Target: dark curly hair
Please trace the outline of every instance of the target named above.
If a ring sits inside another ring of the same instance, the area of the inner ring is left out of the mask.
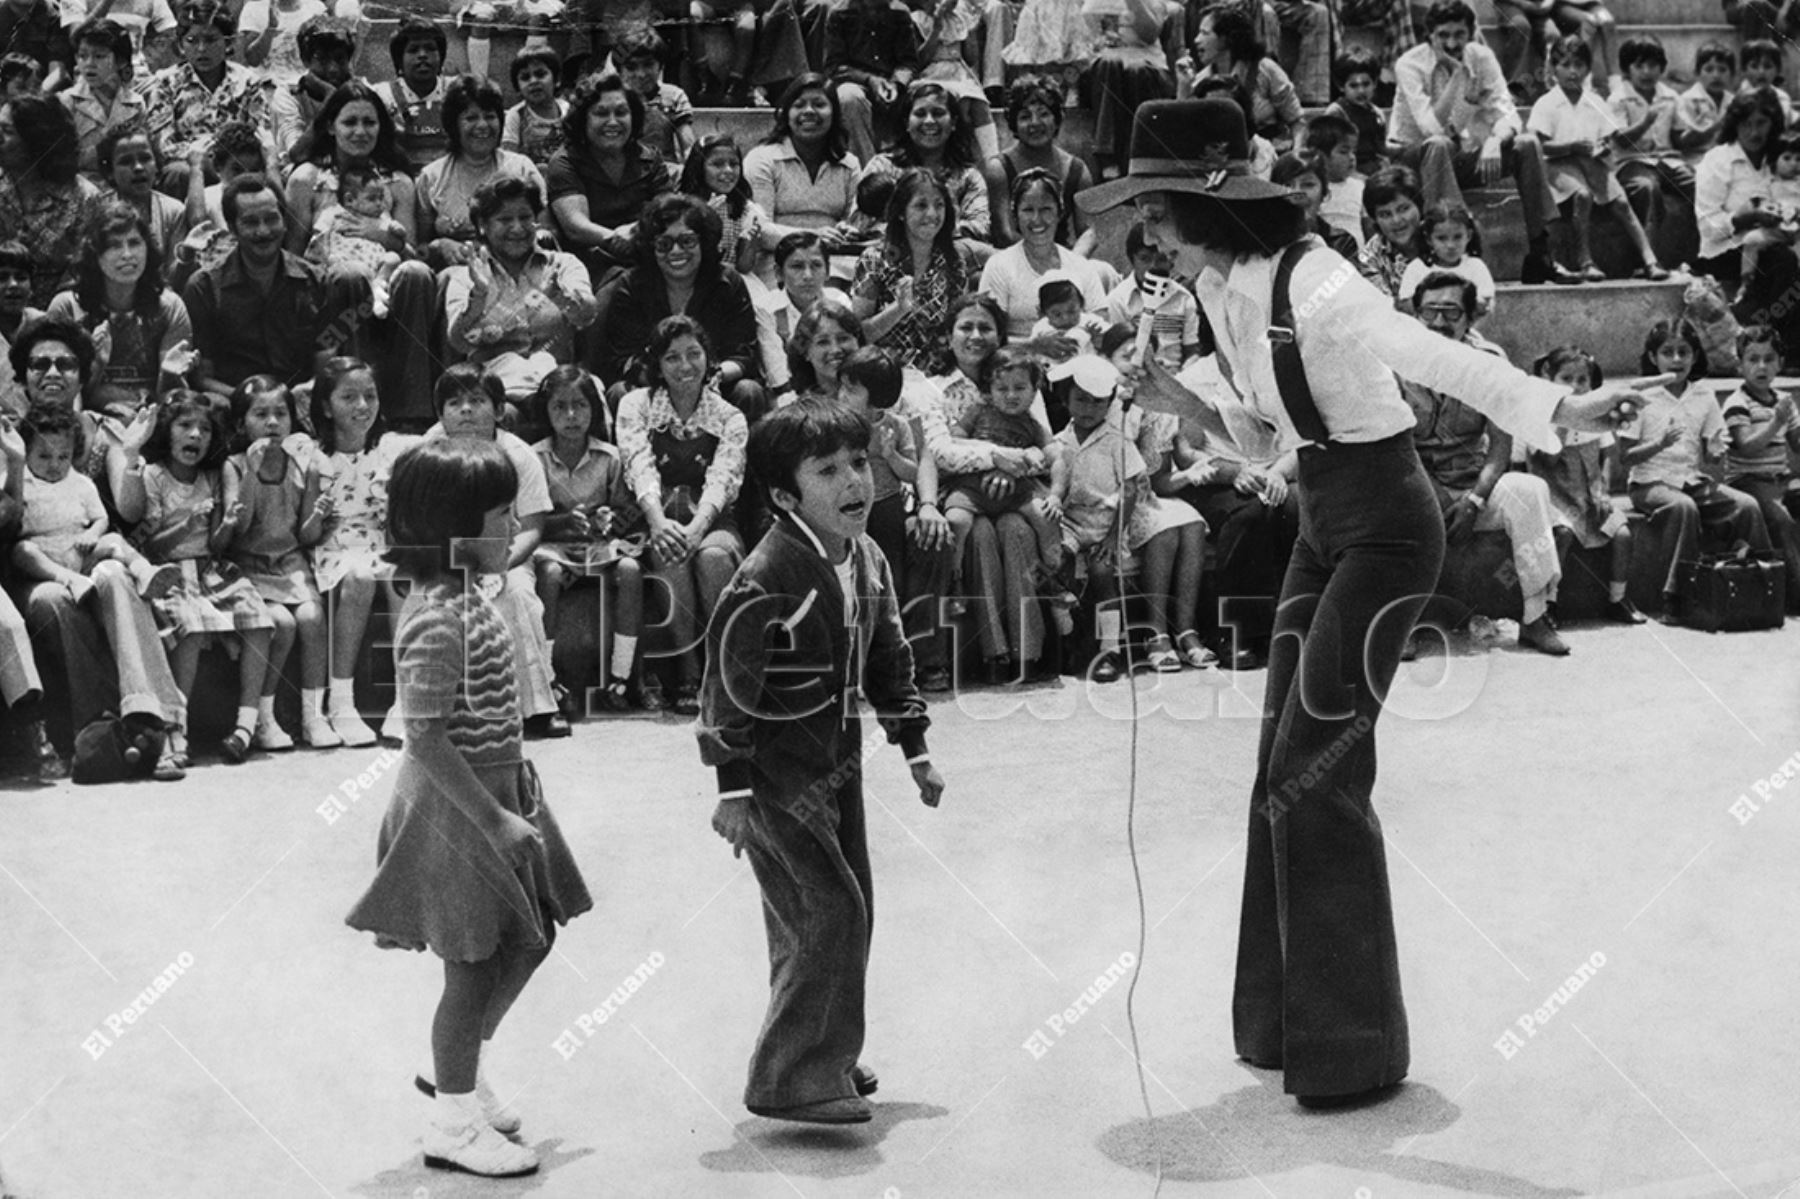
[[[465,74],[447,84],[442,107],[442,121],[449,152],[454,157],[460,157],[464,151],[461,142],[460,119],[470,109],[486,110],[503,122],[505,115],[504,99],[500,91],[490,80],[471,74]]]
[[[1061,89],[1044,76],[1028,75],[1014,82],[1007,90],[1006,117],[1010,128],[1017,137],[1019,123],[1026,108],[1034,103],[1044,107],[1051,113],[1057,132],[1062,129],[1064,96]]]
[[[28,94],[5,100],[5,106],[11,109],[15,130],[22,144],[23,155],[43,180],[53,185],[65,186],[74,183],[78,175],[79,152],[78,134],[71,115],[57,100],[37,94]]]
[[[189,416],[204,416],[208,423],[210,437],[207,449],[198,466],[203,470],[217,469],[225,462],[230,452],[229,406],[225,399],[186,389],[174,389],[164,394],[157,405],[155,427],[143,450],[142,458],[148,464],[166,463],[172,455],[172,431],[176,421]]]
[[[664,386],[661,370],[661,359],[675,341],[684,336],[694,338],[706,354],[709,367],[717,366],[718,361],[710,340],[703,327],[692,318],[683,314],[677,314],[665,318],[657,324],[652,333],[643,358],[643,370],[646,383],[651,388]]]
[[[95,356],[94,344],[88,332],[66,318],[46,315],[31,321],[21,328],[12,341],[8,357],[16,378],[23,380],[28,372],[29,360],[37,345],[49,341],[59,341],[65,344],[79,361],[79,377],[83,388],[91,380]]]
[[[566,151],[573,157],[585,158],[590,155],[587,132],[587,123],[591,110],[602,96],[616,92],[626,97],[630,112],[629,141],[635,145],[642,139],[646,118],[646,109],[643,99],[628,87],[620,76],[614,75],[590,75],[581,80],[569,98],[567,111],[563,119]]]
[[[949,166],[962,171],[975,166],[979,160],[972,129],[962,115],[957,99],[942,83],[932,80],[922,80],[911,83],[900,111],[900,132],[888,153],[890,160],[899,166],[923,166],[922,161],[910,139],[909,125],[913,109],[923,100],[935,98],[941,100],[947,111],[951,129],[943,148],[943,160]]]
[[[680,224],[687,224],[700,239],[700,277],[711,278],[721,273],[722,261],[719,244],[722,238],[723,222],[716,211],[692,196],[679,193],[669,193],[656,198],[646,205],[636,225],[634,241],[638,270],[661,275],[655,259],[655,242],[661,235]]]
[[[87,455],[87,441],[83,422],[70,404],[54,401],[33,401],[28,407],[18,426],[18,432],[28,449],[41,436],[70,435],[74,461],[80,463]]]

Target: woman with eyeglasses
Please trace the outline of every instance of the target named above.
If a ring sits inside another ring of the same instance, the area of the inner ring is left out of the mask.
[[[760,381],[760,358],[755,310],[745,280],[721,259],[719,245],[723,228],[718,213],[694,197],[678,194],[657,197],[643,210],[635,229],[636,265],[604,289],[600,302],[605,335],[595,344],[591,368],[607,384],[610,404],[625,390],[647,385],[645,350],[658,323],[672,315],[688,315],[707,333],[718,392],[753,424],[766,409],[766,395]]]

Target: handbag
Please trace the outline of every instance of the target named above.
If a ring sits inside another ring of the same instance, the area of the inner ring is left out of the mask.
[[[1706,555],[1680,562],[1678,578],[1679,614],[1682,625],[1708,632],[1778,629],[1785,623],[1785,565],[1780,555],[1743,546],[1729,554]]]

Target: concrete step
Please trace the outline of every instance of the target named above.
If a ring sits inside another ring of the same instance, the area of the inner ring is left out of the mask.
[[[1680,25],[1711,24],[1719,22],[1722,16],[1722,6],[1709,0],[1608,0],[1608,7],[1620,25]]]
[[[1644,336],[1656,321],[1680,316],[1687,279],[1679,275],[1664,283],[1625,280],[1578,286],[1499,284],[1493,311],[1480,324],[1481,333],[1505,349],[1513,362],[1525,369],[1545,351],[1563,344],[1575,344],[1593,353],[1610,379],[1639,374],[1639,358]]]

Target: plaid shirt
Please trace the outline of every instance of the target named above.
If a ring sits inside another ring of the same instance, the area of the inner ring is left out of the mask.
[[[146,91],[149,130],[162,163],[184,161],[195,142],[209,142],[221,126],[231,121],[244,121],[261,130],[270,127],[269,106],[275,87],[259,73],[236,62],[226,62],[224,76],[216,88],[208,88],[189,64],[180,63],[155,74]]]

